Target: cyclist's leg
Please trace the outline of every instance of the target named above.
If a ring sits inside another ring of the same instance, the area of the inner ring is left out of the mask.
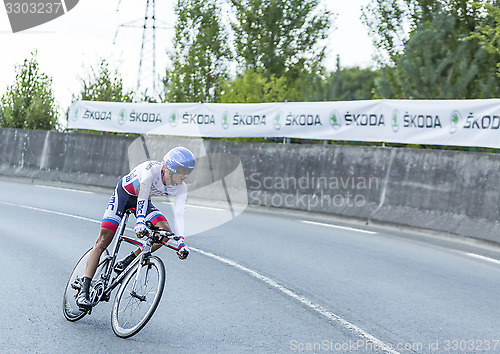
[[[100,232],[93,249],[88,259],[86,269],[85,276],[91,278],[93,277],[98,266],[101,254],[102,254],[112,241],[126,209],[135,206],[136,197],[130,196],[123,188],[120,180],[115,189],[109,201],[102,220]]]
[[[92,250],[88,258],[86,267],[85,276],[92,279],[95,273],[99,263],[101,255],[111,242],[117,229],[113,230],[103,227],[101,227],[100,233]]]
[[[92,278],[93,278],[99,263],[101,255],[107,247],[113,238],[115,231],[110,230],[102,227],[100,233],[95,245],[92,250],[91,250],[87,261],[85,275],[82,280],[82,286],[81,291],[75,303],[82,309],[90,310],[92,306],[90,299],[90,287]]]
[[[89,310],[91,309],[92,305],[89,298],[90,292],[90,286],[91,280],[94,276],[96,271],[102,254],[111,242],[125,212],[126,208],[133,198],[128,195],[123,188],[120,180],[115,189],[111,197],[104,214],[99,235],[93,248],[89,255],[86,266],[85,275],[83,278],[83,285],[80,293],[76,301],[77,305],[81,308]]]

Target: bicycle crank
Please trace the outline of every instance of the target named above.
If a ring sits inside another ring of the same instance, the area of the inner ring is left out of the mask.
[[[97,305],[101,299],[103,295],[104,291],[104,286],[103,282],[100,280],[96,282],[92,289],[90,293],[89,299],[93,307]]]

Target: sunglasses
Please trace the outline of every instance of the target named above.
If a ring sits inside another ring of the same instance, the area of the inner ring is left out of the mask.
[[[175,169],[177,169],[177,173],[179,174],[188,175],[194,170],[192,169],[187,168],[180,166],[179,166]]]

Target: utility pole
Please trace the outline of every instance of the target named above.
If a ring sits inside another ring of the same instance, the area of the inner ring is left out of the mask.
[[[115,45],[119,27],[129,27],[142,28],[142,39],[137,77],[136,94],[136,100],[139,101],[150,99],[156,100],[159,96],[159,88],[156,70],[156,28],[167,29],[172,28],[164,22],[156,19],[156,5],[155,0],[146,0],[146,6],[144,18],[121,24],[116,31],[113,43]],[[119,0],[118,7],[120,6],[121,0]]]

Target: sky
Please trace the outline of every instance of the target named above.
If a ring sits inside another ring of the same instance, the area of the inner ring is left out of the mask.
[[[71,103],[72,97],[80,92],[80,78],[86,77],[90,66],[96,67],[101,57],[112,63],[112,68],[117,68],[123,79],[126,89],[136,89],[142,36],[142,29],[137,27],[124,27],[119,25],[137,20],[142,23],[147,1],[129,0],[80,0],[74,9],[62,16],[49,22],[31,29],[13,34],[8,19],[5,7],[0,5],[0,47],[2,51],[0,58],[0,97],[15,80],[15,66],[20,64],[36,50],[40,70],[53,79],[53,88],[56,100],[64,112]],[[336,56],[340,55],[341,67],[359,66],[368,68],[372,63],[373,46],[366,27],[360,20],[362,6],[366,5],[370,0],[323,0],[329,10],[337,14],[334,24],[336,29],[331,31],[327,44],[327,58],[325,64],[332,71],[336,64]],[[168,28],[156,29],[156,63],[157,73],[163,71],[168,62],[166,51],[172,50],[174,17],[173,6],[174,0],[156,1],[156,12],[157,24]]]

